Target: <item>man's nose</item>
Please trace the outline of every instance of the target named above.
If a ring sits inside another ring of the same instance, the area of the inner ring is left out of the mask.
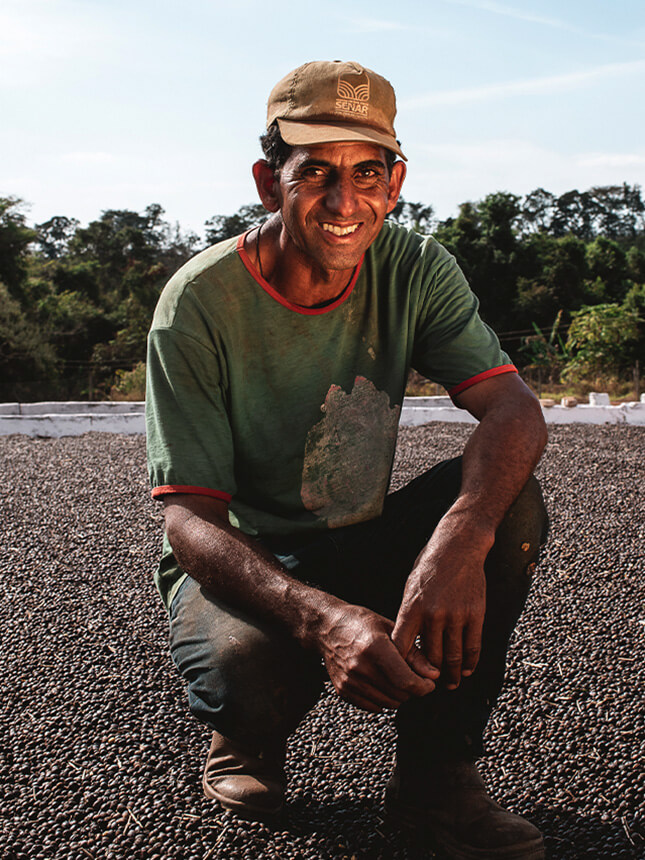
[[[339,177],[327,187],[326,206],[329,211],[342,217],[348,217],[354,214],[357,205],[356,194],[356,190],[350,177]]]

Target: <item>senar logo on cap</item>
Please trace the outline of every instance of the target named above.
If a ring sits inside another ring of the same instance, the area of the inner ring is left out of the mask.
[[[267,129],[277,122],[283,141],[292,146],[340,142],[369,142],[388,149],[405,159],[397,140],[393,124],[396,113],[396,101],[393,88],[385,78],[355,62],[333,61],[313,61],[296,68],[276,84],[270,94],[267,106]]]
[[[360,74],[352,75],[341,72],[338,79],[337,91],[339,97],[336,101],[336,107],[339,112],[352,116],[361,115],[367,117],[370,92],[370,86],[368,74],[363,70]]]

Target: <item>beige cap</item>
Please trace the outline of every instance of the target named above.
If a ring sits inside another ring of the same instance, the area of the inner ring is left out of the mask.
[[[393,124],[396,113],[395,91],[385,78],[355,62],[329,61],[315,61],[304,64],[288,74],[274,87],[269,97],[267,111],[267,129],[277,120],[283,140],[289,145],[302,145],[319,143],[352,141],[373,143],[387,148],[407,161],[397,141]]]

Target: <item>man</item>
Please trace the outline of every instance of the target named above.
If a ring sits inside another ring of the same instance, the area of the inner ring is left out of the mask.
[[[152,495],[165,503],[166,537],[157,583],[170,614],[170,653],[187,682],[191,711],[214,730],[203,778],[205,794],[246,818],[266,818],[283,808],[285,740],[318,697],[326,673],[340,696],[368,712],[396,709],[397,763],[386,796],[386,808],[403,822],[424,828],[433,843],[453,857],[543,858],[542,836],[530,823],[503,810],[488,797],[472,760],[482,753],[482,734],[502,681],[508,640],[525,600],[546,523],[539,487],[531,476],[547,438],[539,405],[478,315],[476,302],[454,260],[437,242],[384,221],[396,204],[407,168],[394,131],[395,95],[387,80],[355,63],[314,62],[287,75],[270,93],[263,158],[252,167],[260,199],[271,215],[263,225],[197,255],[172,278],[160,299],[149,338],[147,424]],[[446,386],[456,402],[480,420],[460,459],[442,463],[386,499],[402,399],[410,365]]]

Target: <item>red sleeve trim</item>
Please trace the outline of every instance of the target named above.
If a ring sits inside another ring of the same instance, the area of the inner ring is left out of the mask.
[[[192,494],[203,495],[223,500],[228,504],[232,500],[232,495],[223,491],[214,490],[207,488],[185,485],[164,485],[152,489],[151,496],[155,499],[167,494]]]
[[[348,299],[356,284],[364,259],[364,254],[355,268],[351,280],[337,298],[331,303],[319,308],[310,308],[298,305],[288,301],[264,279],[254,266],[244,248],[244,241],[249,231],[239,237],[237,243],[237,251],[242,262],[249,273],[265,292],[283,306],[297,313],[304,315],[318,315],[326,313],[336,308]]]
[[[518,372],[516,367],[512,364],[506,364],[487,370],[472,377],[460,383],[454,387],[448,390],[449,397],[453,398],[460,393],[474,385],[487,379],[498,375],[510,372]]]

